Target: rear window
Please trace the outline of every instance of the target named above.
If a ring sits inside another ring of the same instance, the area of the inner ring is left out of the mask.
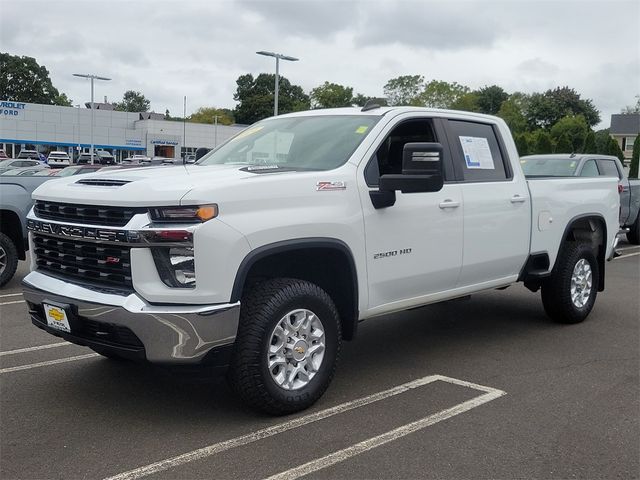
[[[531,158],[523,157],[520,161],[525,176],[554,176],[562,177],[575,175],[579,163],[577,159],[573,158],[559,158],[555,157],[537,158]]]

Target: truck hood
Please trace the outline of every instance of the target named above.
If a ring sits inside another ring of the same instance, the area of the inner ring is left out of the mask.
[[[33,192],[33,199],[80,204],[128,206],[146,206],[177,205],[185,195],[195,188],[202,187],[210,190],[220,186],[228,186],[236,182],[247,181],[266,175],[282,175],[283,172],[268,174],[259,174],[243,171],[239,165],[216,165],[204,166],[194,165],[184,166],[145,167],[130,169],[112,170],[90,174],[71,176],[47,181]]]

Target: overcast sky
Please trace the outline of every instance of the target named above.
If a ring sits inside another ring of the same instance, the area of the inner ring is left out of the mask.
[[[200,106],[234,107],[235,79],[244,73],[274,72],[274,60],[254,54],[258,50],[276,51],[300,58],[299,62],[282,62],[281,74],[308,91],[326,80],[354,87],[355,92],[381,97],[386,80],[400,75],[419,74],[428,79],[454,81],[475,88],[496,83],[508,91],[533,92],[566,85],[576,89],[584,98],[591,98],[603,116],[602,127],[610,126],[609,115],[634,102],[640,89],[640,1],[602,0],[593,2],[576,0],[534,1],[429,1],[245,0],[175,1],[141,0],[136,1],[102,0],[64,1],[0,0],[3,21],[0,25],[0,51],[31,56],[48,68],[54,85],[77,103],[89,101],[89,84],[70,75],[75,72],[100,74],[114,79],[96,85],[96,99],[119,100],[126,89],[140,90],[151,102],[152,110],[181,115],[184,94],[188,96],[188,114]]]

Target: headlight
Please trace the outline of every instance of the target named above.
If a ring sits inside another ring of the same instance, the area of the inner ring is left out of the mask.
[[[194,255],[194,251],[193,247],[158,247],[152,249],[152,254],[160,277],[165,284],[170,287],[185,288],[195,288],[196,284]]]
[[[151,218],[154,222],[165,223],[185,223],[204,222],[218,216],[218,207],[214,204],[209,205],[178,207],[162,207],[150,208],[149,211]]]

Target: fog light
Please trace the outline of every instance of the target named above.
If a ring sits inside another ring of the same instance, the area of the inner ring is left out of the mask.
[[[152,249],[153,256],[160,278],[167,286],[181,288],[195,288],[196,284],[194,254],[193,247],[162,247]]]

